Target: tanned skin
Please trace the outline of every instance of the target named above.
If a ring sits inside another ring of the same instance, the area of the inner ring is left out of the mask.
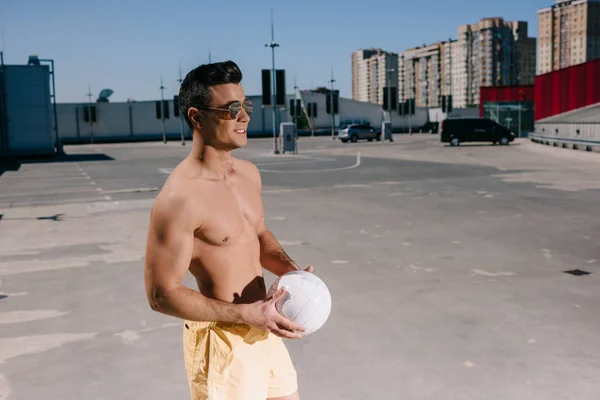
[[[248,144],[246,131],[250,118],[243,108],[236,119],[231,119],[226,112],[190,108],[187,113],[193,124],[193,143],[191,152],[171,173],[157,197],[151,211],[145,261],[145,287],[150,306],[155,311],[186,320],[197,321],[219,321],[247,324],[283,338],[299,339],[304,328],[290,321],[277,312],[274,304],[285,294],[285,287],[268,299],[263,276],[263,268],[278,276],[299,268],[284,251],[272,232],[266,226],[261,195],[262,181],[257,167],[250,162],[234,158],[231,152]],[[222,84],[210,87],[211,107],[226,108],[233,101],[244,102],[245,94],[241,84]],[[198,291],[185,287],[182,282],[188,271],[197,279]],[[292,400],[300,398],[296,393],[280,399]],[[305,271],[312,272],[312,266]]]

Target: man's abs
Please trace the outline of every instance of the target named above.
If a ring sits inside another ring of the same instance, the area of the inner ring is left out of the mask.
[[[196,279],[199,291],[207,297],[233,303],[246,304],[266,298],[266,290],[260,262],[259,243],[257,238],[250,237],[246,240],[240,237],[238,242],[222,246],[212,246],[198,240],[195,246],[195,256],[190,265],[190,271]]]

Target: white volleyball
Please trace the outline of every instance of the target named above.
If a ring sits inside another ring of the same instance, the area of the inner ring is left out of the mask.
[[[307,335],[315,332],[323,326],[329,317],[331,309],[331,296],[328,288],[322,280],[314,274],[304,271],[293,271],[280,276],[271,286],[267,296],[271,296],[282,287],[286,287],[286,293],[276,302],[276,307],[280,314],[305,328],[305,332],[301,332],[302,335]]]

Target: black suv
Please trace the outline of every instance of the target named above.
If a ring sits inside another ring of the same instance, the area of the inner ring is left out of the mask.
[[[458,146],[463,142],[491,142],[495,144],[507,145],[515,139],[514,135],[510,130],[491,120],[486,118],[448,118],[442,122],[441,143],[449,143],[453,146]]]

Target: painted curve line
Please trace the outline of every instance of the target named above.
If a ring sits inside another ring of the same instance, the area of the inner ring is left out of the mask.
[[[350,166],[335,168],[324,169],[308,170],[288,170],[284,171],[282,170],[278,170],[258,169],[262,172],[273,173],[310,173],[329,172],[347,170],[353,169],[358,167],[361,163],[361,154],[362,153],[358,152],[355,164]]]

